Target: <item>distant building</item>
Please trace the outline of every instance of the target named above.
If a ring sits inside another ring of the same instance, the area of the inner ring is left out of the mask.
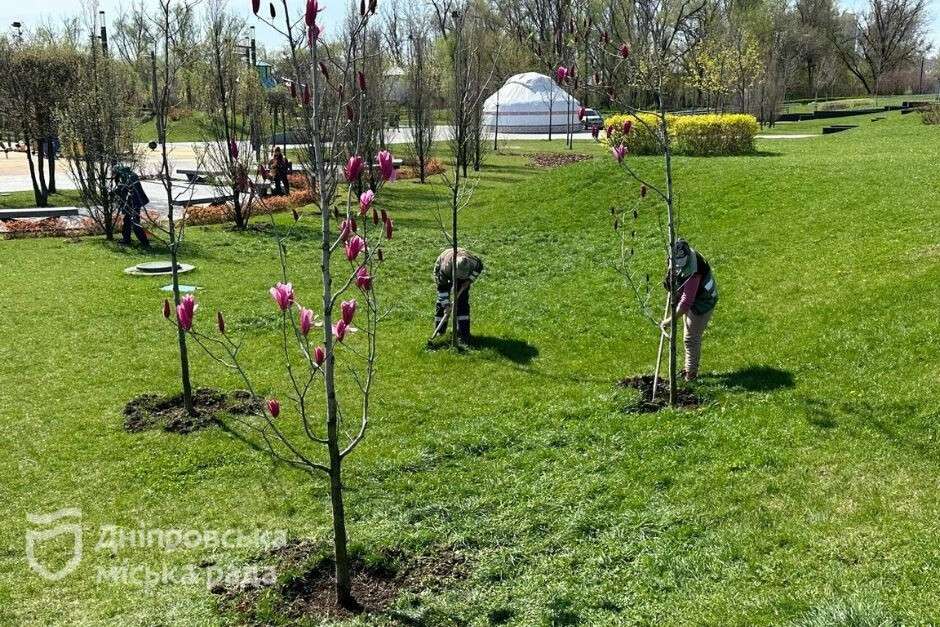
[[[272,75],[271,71],[272,69],[272,65],[263,61],[258,61],[256,64],[256,69],[258,73],[261,84],[267,90],[273,89],[277,86],[278,82]]]

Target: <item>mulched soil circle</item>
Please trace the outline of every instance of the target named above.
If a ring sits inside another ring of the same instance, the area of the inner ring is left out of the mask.
[[[539,167],[553,168],[568,165],[582,161],[589,160],[594,158],[590,155],[575,153],[537,153],[531,156],[530,164]]]
[[[125,430],[129,432],[139,432],[150,429],[161,428],[165,431],[182,434],[186,434],[219,424],[219,416],[224,413],[235,414],[248,414],[260,407],[260,402],[253,403],[249,393],[241,390],[229,393],[209,388],[199,388],[193,392],[193,404],[196,411],[196,415],[190,415],[184,410],[182,394],[167,396],[155,394],[142,394],[129,401],[123,410]]]
[[[617,384],[621,387],[636,389],[640,392],[640,398],[636,404],[626,408],[626,411],[633,413],[653,413],[668,407],[669,391],[668,377],[664,382],[662,376],[657,383],[656,399],[652,400],[654,375],[642,375],[634,377],[625,378]],[[689,408],[696,407],[701,403],[701,399],[691,391],[680,387],[677,391],[677,407]]]

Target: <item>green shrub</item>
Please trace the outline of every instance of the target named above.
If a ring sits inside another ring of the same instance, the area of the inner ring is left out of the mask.
[[[758,125],[755,116],[741,114],[675,115],[669,114],[667,119],[674,154],[696,156],[735,155],[755,152],[754,138],[758,131]],[[606,121],[608,128],[608,144],[612,146],[624,142],[632,154],[657,154],[661,151],[658,140],[659,120],[657,114],[620,114],[608,117]],[[632,123],[632,129],[629,136],[625,138],[622,131],[623,123],[629,119]]]
[[[821,111],[836,111],[863,108],[871,108],[875,106],[874,99],[846,99],[844,100],[838,100],[819,103],[816,108]]]
[[[923,123],[931,125],[940,124],[940,104],[935,103],[931,103],[920,108]]]

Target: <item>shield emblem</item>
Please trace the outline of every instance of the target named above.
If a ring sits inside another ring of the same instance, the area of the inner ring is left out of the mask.
[[[82,529],[80,524],[81,510],[77,508],[65,508],[46,514],[37,514],[27,513],[27,519],[29,523],[46,527],[42,529],[29,529],[26,534],[26,551],[27,563],[32,570],[41,576],[52,581],[60,580],[74,570],[82,560]],[[56,570],[51,570],[36,557],[36,547],[41,543],[66,534],[71,534],[73,538],[73,550],[71,558],[61,567]]]

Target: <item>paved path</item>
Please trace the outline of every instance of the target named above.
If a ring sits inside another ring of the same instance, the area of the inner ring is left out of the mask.
[[[802,139],[822,136],[818,134],[768,134],[764,135],[755,135],[756,139],[778,140],[795,139]]]

